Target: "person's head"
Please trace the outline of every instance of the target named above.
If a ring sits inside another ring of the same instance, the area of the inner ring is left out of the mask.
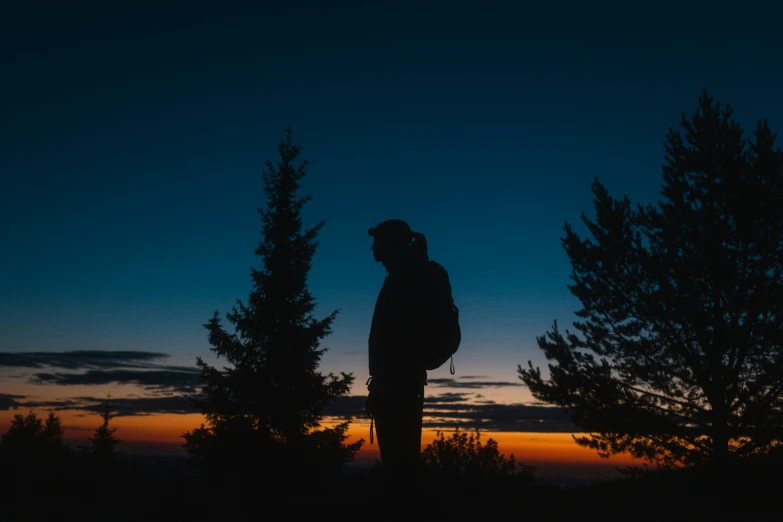
[[[372,249],[376,261],[381,263],[390,271],[397,267],[402,259],[411,252],[413,244],[418,248],[412,249],[422,257],[427,258],[426,241],[423,235],[419,233],[414,233],[406,222],[396,219],[392,219],[383,222],[375,227],[369,229],[369,235],[374,238]]]

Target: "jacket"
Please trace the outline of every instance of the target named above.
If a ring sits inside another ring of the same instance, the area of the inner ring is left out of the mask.
[[[410,264],[399,272],[387,275],[377,298],[371,325],[368,344],[369,362],[369,372],[374,384],[383,386],[408,383],[418,385],[426,381],[426,373],[418,355],[426,338],[427,318],[426,309],[429,299],[425,292],[424,267]]]

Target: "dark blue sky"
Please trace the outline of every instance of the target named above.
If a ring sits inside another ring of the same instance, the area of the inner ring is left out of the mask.
[[[366,377],[366,341],[372,310],[385,271],[372,260],[367,228],[387,218],[403,218],[428,237],[431,256],[449,269],[463,324],[463,344],[455,360],[459,373],[516,381],[516,365],[531,359],[545,365],[534,340],[556,320],[569,325],[579,304],[566,289],[571,269],[560,243],[564,221],[577,222],[583,209],[592,215],[591,180],[597,176],[613,194],[644,203],[657,199],[665,133],[695,107],[702,88],[736,108],[735,115],[749,134],[756,120],[767,117],[774,131],[783,128],[783,35],[780,10],[772,3],[659,3],[618,8],[566,3],[529,7],[520,2],[358,3],[339,8],[309,8],[300,2],[266,2],[254,11],[208,12],[180,9],[150,13],[103,13],[90,16],[12,13],[1,22],[0,153],[0,351],[107,349],[162,351],[184,365],[209,354],[204,324],[215,308],[226,313],[236,298],[246,299],[260,226],[255,208],[265,205],[261,172],[288,124],[312,164],[302,188],[314,198],[305,211],[308,225],[326,219],[309,284],[323,314],[341,308],[323,368],[356,373],[358,394]]]

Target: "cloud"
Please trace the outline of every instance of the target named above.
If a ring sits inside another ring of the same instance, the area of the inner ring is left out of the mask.
[[[6,411],[10,409],[15,409],[22,404],[16,399],[24,399],[24,396],[20,395],[16,395],[10,394],[0,393],[0,411]]]
[[[365,410],[366,396],[356,395],[344,396],[335,398],[324,410],[324,416],[336,417],[349,420],[354,417],[365,416]]]
[[[479,403],[467,402],[470,394],[446,393],[441,396],[425,398],[423,426],[427,428],[448,428],[478,429],[494,431],[554,432],[573,433],[579,431],[565,411],[559,408],[525,404],[501,404],[488,401]],[[158,414],[181,414],[198,413],[197,409],[186,396],[158,396],[152,397],[110,398],[111,411],[117,416],[144,416]],[[103,412],[106,398],[100,397],[81,397],[49,401],[22,401],[23,397],[0,394],[0,406],[7,405],[5,409],[18,408],[41,409],[59,411],[68,410],[83,413],[99,414]],[[366,419],[365,408],[366,395],[337,397],[324,411],[324,416],[343,420]]]
[[[51,367],[72,370],[79,370],[109,368],[145,368],[154,366],[158,360],[168,357],[168,355],[163,353],[138,351],[107,351],[93,350],[91,351],[48,352],[22,352],[0,353],[0,367],[31,368],[37,369]]]
[[[39,409],[59,411],[64,410],[78,410],[84,402],[80,400],[68,399],[57,399],[55,400],[47,400],[43,401],[37,400],[29,400],[22,402],[17,405],[17,408],[22,409]]]
[[[170,357],[165,353],[138,351],[95,351],[45,352],[17,352],[0,354],[0,369],[17,368],[39,370],[50,369],[50,371],[37,371],[27,375],[32,384],[53,384],[65,386],[80,385],[133,384],[157,393],[165,392],[196,393],[202,385],[199,368],[160,364],[160,360]]]
[[[198,410],[189,398],[184,396],[172,396],[168,397],[151,397],[111,399],[110,403],[110,407],[114,415],[119,416],[129,416],[159,414],[183,414],[198,413]],[[105,401],[92,398],[84,398],[93,401],[82,410],[94,413],[102,413],[105,408]]]
[[[181,414],[198,413],[197,409],[188,397],[182,396],[171,396],[167,397],[144,397],[122,398],[111,398],[109,403],[111,412],[115,416],[144,416],[158,414]],[[28,401],[20,404],[21,407],[33,409],[42,409],[58,411],[68,410],[99,414],[104,413],[106,398],[90,397],[78,397],[73,399],[49,401]]]
[[[162,353],[135,351],[75,351],[67,352],[0,353],[0,368],[60,369],[65,371],[38,371],[33,374],[32,381],[40,384],[81,385],[131,384],[145,388],[149,395],[142,397],[112,398],[110,404],[117,416],[198,413],[197,409],[183,394],[196,395],[202,384],[199,368],[163,365],[158,362],[168,356]],[[453,428],[458,426],[467,429],[479,428],[494,431],[574,432],[578,430],[563,410],[539,404],[500,404],[490,401],[475,402],[481,395],[468,392],[447,392],[425,398],[424,426],[431,428]],[[38,408],[76,411],[78,415],[100,413],[104,410],[105,398],[81,397],[52,401],[31,401],[20,395],[0,394],[0,410],[24,408]],[[428,379],[432,388],[465,389],[472,390],[522,385],[521,383],[489,380],[486,376],[471,375],[456,379],[450,378]],[[365,395],[337,397],[324,411],[324,416],[344,419],[365,418]]]
[[[433,428],[452,428],[459,427],[467,429],[477,428],[494,431],[555,432],[573,433],[580,430],[572,422],[569,414],[560,408],[544,406],[534,406],[523,404],[505,404],[493,403],[469,404],[439,404],[435,407],[425,409],[424,427]]]
[[[161,390],[185,393],[195,393],[202,384],[200,371],[196,368],[178,367],[167,367],[177,369],[129,369],[89,370],[83,373],[34,373],[32,381],[37,384],[76,385],[136,384],[150,390]]]
[[[521,383],[504,381],[480,381],[460,382],[457,379],[450,378],[427,379],[428,384],[435,387],[444,388],[473,389],[496,387],[500,387],[521,386]],[[476,376],[471,376],[469,379],[480,378]]]
[[[524,404],[502,404],[486,401],[479,403],[467,403],[468,394],[447,393],[439,397],[426,397],[424,403],[424,428],[450,428],[479,429],[495,431],[558,432],[572,433],[580,430],[572,423],[568,413],[559,408]],[[325,416],[338,417],[343,420],[355,418],[366,419],[364,408],[366,396],[347,396],[337,398],[324,412]]]
[[[424,402],[426,404],[441,403],[445,403],[462,402],[466,400],[470,397],[470,394],[464,393],[454,393],[448,392],[437,396],[429,397],[425,397]]]

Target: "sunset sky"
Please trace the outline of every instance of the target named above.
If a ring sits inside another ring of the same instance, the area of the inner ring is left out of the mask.
[[[582,234],[581,211],[592,217],[591,181],[597,176],[615,197],[627,194],[635,204],[658,199],[665,133],[693,110],[704,87],[720,102],[729,102],[748,135],[758,119],[767,118],[774,132],[783,130],[780,11],[773,3],[669,2],[603,7],[599,3],[447,2],[349,2],[337,8],[289,0],[243,11],[180,9],[107,13],[5,12],[0,23],[0,144],[0,427],[18,412],[55,410],[63,417],[67,437],[83,441],[98,424],[102,400],[110,393],[117,413],[118,436],[139,448],[179,450],[180,434],[201,424],[181,395],[197,391],[196,356],[220,365],[209,350],[204,322],[247,297],[261,226],[256,209],[265,205],[261,172],[265,161],[276,159],[278,141],[289,124],[311,165],[302,190],[313,198],[305,210],[306,225],[326,220],[309,280],[321,317],[340,308],[321,368],[325,372],[353,372],[353,395],[334,405],[330,413],[354,417],[352,436],[368,438],[368,421],[362,416],[367,370],[367,339],[374,302],[386,271],[372,259],[367,229],[385,219],[401,218],[427,237],[431,256],[449,270],[464,334],[452,377],[445,368],[430,373],[426,409],[427,442],[437,428],[478,425],[522,462],[596,463],[599,459],[570,440],[574,428],[561,412],[536,403],[516,375],[517,364],[547,365],[535,341],[555,321],[569,326],[580,303],[568,292],[570,265],[560,243],[566,220]],[[371,460],[378,446],[366,444],[360,457]]]

